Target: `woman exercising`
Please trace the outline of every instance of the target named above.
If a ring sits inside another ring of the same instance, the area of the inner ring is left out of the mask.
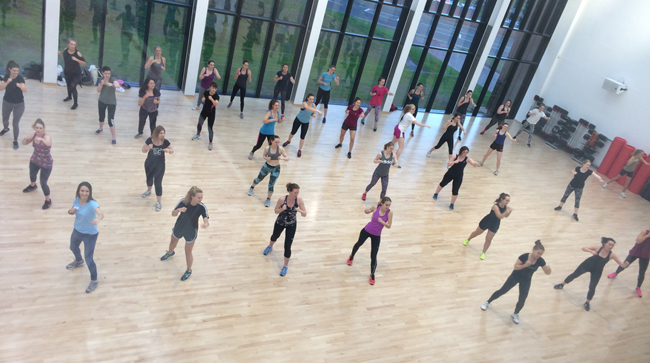
[[[407,104],[413,104],[415,108],[414,117],[418,116],[417,115],[420,100],[425,97],[425,93],[423,91],[423,87],[424,87],[423,83],[418,83],[415,89],[411,89],[407,95]],[[410,136],[414,136],[414,129],[415,125],[413,123],[411,126],[411,132]]]
[[[480,256],[481,261],[485,259],[485,254],[490,246],[492,241],[500,226],[501,219],[510,217],[512,210],[508,205],[510,201],[510,196],[505,193],[501,193],[499,198],[494,203],[489,214],[484,217],[480,222],[476,230],[470,234],[470,236],[462,243],[466,247],[470,240],[480,235],[487,230],[488,230],[482,252]]]
[[[259,131],[257,142],[253,147],[248,157],[249,160],[252,160],[255,152],[263,146],[265,140],[267,140],[270,145],[276,135],[274,129],[276,122],[281,123],[283,122],[283,118],[280,117],[280,103],[274,99],[269,102],[268,110],[265,115],[263,119],[263,124]]]
[[[253,194],[254,187],[258,184],[270,173],[270,177],[268,187],[268,194],[265,203],[265,207],[269,207],[274,189],[274,185],[279,177],[281,169],[280,160],[289,161],[286,151],[280,145],[280,139],[278,135],[274,135],[270,138],[269,147],[264,150],[263,156],[266,162],[262,167],[258,175],[254,180],[248,192],[249,197]]]
[[[229,104],[228,104],[227,108],[231,107],[235,97],[239,91],[240,97],[240,119],[243,119],[244,100],[246,95],[247,82],[252,82],[252,74],[249,68],[248,70],[249,62],[244,60],[242,67],[238,68],[234,76],[235,82],[232,91]]]
[[[375,111],[374,126],[373,131],[377,132],[377,127],[382,104],[384,95],[389,94],[387,95],[393,96],[394,94],[389,92],[388,88],[384,86],[386,79],[382,77],[378,79],[378,84],[373,87],[370,92],[371,98],[368,109],[366,110],[365,115],[361,121],[362,124],[365,124],[365,117],[369,117],[370,113],[374,110]]]
[[[644,280],[644,276],[648,267],[650,256],[650,230],[643,230],[636,239],[636,243],[630,251],[624,262],[633,263],[638,257],[639,261],[639,270],[637,282],[637,286],[635,290],[638,296],[642,298],[641,286]],[[616,271],[608,275],[608,278],[612,279],[622,272],[625,268],[619,266]]]
[[[409,127],[413,124],[423,127],[431,128],[431,126],[423,124],[418,122],[413,115],[415,111],[415,107],[412,103],[404,107],[401,118],[399,122],[395,127],[392,142],[393,144],[398,143],[399,147],[396,153],[398,159],[404,147],[404,134]],[[397,166],[400,168],[402,166]]]
[[[347,116],[344,121],[341,128],[340,139],[339,143],[334,147],[337,149],[342,147],[342,143],[345,135],[348,130],[350,130],[350,138],[349,151],[347,155],[350,160],[351,156],[351,151],[354,145],[355,135],[356,135],[357,125],[359,117],[363,118],[365,115],[362,108],[360,106],[362,100],[358,97],[354,99],[353,105],[348,106],[345,112]]]
[[[365,201],[366,199],[366,195],[372,187],[374,187],[379,179],[381,179],[382,189],[380,196],[380,200],[385,197],[389,180],[389,171],[391,166],[395,166],[399,167],[398,159],[395,153],[393,152],[394,148],[394,142],[389,142],[384,145],[384,150],[375,156],[374,163],[379,164],[376,168],[372,176],[371,181],[365,189],[361,199]]]
[[[578,216],[578,212],[581,198],[586,179],[593,174],[600,182],[604,182],[602,178],[589,169],[591,165],[591,161],[587,159],[583,161],[583,162],[581,167],[577,167],[572,172],[574,176],[567,187],[558,207],[554,208],[555,211],[560,211],[569,196],[573,192],[575,192],[575,201],[573,218],[577,221],[579,221]]]
[[[481,309],[485,311],[493,301],[510,291],[515,285],[519,284],[519,298],[514,311],[511,317],[516,324],[519,324],[519,313],[523,308],[530,289],[533,274],[540,266],[547,275],[551,275],[551,268],[546,263],[542,256],[545,250],[540,240],[537,240],[531,253],[522,254],[515,262],[514,269],[502,287],[493,293],[489,299],[481,305]]]
[[[506,136],[514,142],[516,142],[507,131],[509,126],[506,122],[505,124],[497,127],[497,132],[492,137],[496,137],[494,141],[490,146],[483,159],[479,164],[479,166],[482,166],[493,150],[497,150],[497,160],[496,169],[493,175],[498,175],[498,170],[500,166],[502,154]]]
[[[506,116],[508,116],[510,111],[511,101],[507,100],[504,105],[500,105],[497,110],[495,114],[489,123],[484,129],[484,130],[479,133],[482,135],[495,124],[499,126],[504,125]]]
[[[626,163],[626,165],[621,171],[618,175],[611,179],[607,180],[603,186],[603,189],[606,189],[609,183],[612,182],[617,181],[621,176],[626,175],[626,181],[622,191],[620,194],[624,199],[626,197],[625,193],[631,181],[634,174],[634,170],[640,161],[646,165],[650,165],[643,157],[644,150],[638,149],[633,152],[631,156]]]
[[[114,122],[116,107],[116,99],[115,92],[120,86],[115,77],[111,77],[111,69],[107,66],[101,67],[101,72],[103,77],[97,87],[97,92],[100,93],[98,100],[99,129],[94,132],[98,135],[103,132],[104,121],[106,117],[106,112],[108,109],[108,123],[112,138],[112,144],[116,145],[116,140]]]
[[[443,144],[447,143],[449,154],[449,161],[453,157],[454,137],[455,131],[459,128],[461,129],[461,133],[467,133],[460,122],[462,114],[455,113],[450,120],[446,122],[443,128],[445,131],[439,140],[438,144],[431,148],[427,153],[427,157],[431,157],[433,151],[439,149]]]
[[[336,67],[333,65],[331,65],[327,72],[323,72],[319,77],[317,81],[319,85],[315,101],[315,106],[318,106],[322,100],[324,107],[322,123],[326,123],[326,119],[330,97],[331,84],[333,80],[336,83],[337,87],[340,83],[339,77],[334,74]]]
[[[297,215],[298,211],[305,218],[307,214],[303,199],[298,196],[300,189],[299,185],[291,182],[286,185],[288,193],[284,198],[279,198],[276,204],[275,211],[278,216],[275,222],[273,232],[269,244],[262,253],[267,256],[272,250],[275,243],[285,229],[284,258],[284,265],[280,272],[280,276],[285,276],[287,272],[289,260],[291,256],[291,247],[297,226]]]
[[[139,96],[138,105],[140,106],[139,115],[138,133],[133,137],[136,139],[143,137],[143,131],[148,116],[149,119],[150,132],[153,134],[156,124],[158,113],[158,109],[161,99],[161,95],[160,91],[156,89],[156,85],[155,80],[146,78],[139,91]]]
[[[216,116],[216,107],[220,100],[220,98],[217,92],[218,87],[217,83],[214,82],[210,85],[208,90],[204,92],[201,98],[203,102],[203,107],[200,113],[197,124],[197,133],[192,138],[192,140],[197,140],[201,138],[200,133],[201,133],[203,124],[206,118],[208,119],[208,133],[209,139],[208,150],[213,150],[213,138],[214,134],[213,129]]]
[[[590,278],[589,290],[587,295],[587,299],[584,305],[584,309],[589,312],[590,308],[590,302],[593,298],[597,286],[603,271],[605,265],[612,259],[622,267],[627,268],[631,262],[628,261],[622,262],[617,255],[612,252],[612,250],[616,242],[613,238],[602,237],[601,241],[602,247],[583,247],[582,251],[591,253],[592,255],[580,264],[575,271],[571,274],[561,283],[554,286],[555,289],[563,289],[564,286],[583,274],[589,272],[591,277]]]
[[[206,102],[203,99],[205,92],[210,90],[211,87],[214,82],[214,78],[221,79],[221,77],[218,71],[214,65],[214,61],[210,60],[207,63],[207,67],[203,68],[200,73],[199,78],[201,80],[199,90],[199,95],[197,101],[196,107],[193,108],[193,110],[198,110],[203,102]]]
[[[181,278],[181,282],[186,280],[192,275],[193,256],[192,251],[196,240],[198,236],[198,221],[201,216],[203,219],[202,229],[209,227],[209,217],[207,208],[202,202],[203,194],[202,190],[193,185],[186,195],[177,205],[171,214],[174,217],[178,216],[175,224],[172,230],[171,238],[168,251],[161,257],[161,261],[166,261],[170,258],[175,255],[174,249],[176,248],[180,238],[184,238],[186,242],[185,247],[185,254],[187,267],[185,272]]]
[[[274,78],[275,85],[273,95],[273,99],[278,99],[278,95],[281,103],[281,120],[284,120],[285,106],[285,101],[287,97],[288,90],[288,86],[289,82],[295,85],[295,80],[289,72],[289,65],[285,63],[282,67],[281,71],[278,71]]]
[[[392,224],[393,213],[390,209],[391,203],[391,199],[388,197],[383,197],[375,208],[367,208],[363,211],[367,214],[373,213],[371,220],[361,231],[357,242],[353,247],[351,254],[346,262],[351,267],[355,255],[358,250],[365,242],[369,237],[371,240],[371,260],[369,282],[370,286],[375,284],[375,273],[377,265],[377,257],[381,236],[381,230],[385,227],[389,230]]]
[[[477,107],[472,97],[473,92],[472,90],[468,90],[465,96],[460,99],[457,104],[456,113],[460,115],[460,125],[464,125],[465,118],[467,113],[468,107],[470,103],[475,107]],[[458,139],[459,141],[462,140],[459,132]]]
[[[45,127],[44,123],[41,119],[37,119],[32,126],[35,132],[32,136],[25,137],[22,141],[23,145],[33,144],[34,151],[30,159],[29,167],[30,175],[30,183],[27,187],[23,189],[23,194],[37,189],[36,181],[36,177],[40,170],[40,183],[45,197],[45,201],[42,207],[43,210],[49,209],[52,204],[50,197],[50,189],[47,183],[53,167],[53,160],[51,153],[52,140],[50,136],[45,133]]]
[[[173,154],[174,151],[169,142],[165,137],[166,132],[163,126],[157,126],[154,130],[151,137],[147,139],[142,148],[142,153],[147,153],[147,157],[144,165],[146,177],[147,190],[142,195],[143,198],[148,197],[151,193],[152,188],[155,183],[156,201],[155,209],[157,212],[161,210],[162,182],[165,171],[165,153]]]
[[[155,46],[154,51],[154,55],[149,57],[143,69],[149,69],[146,78],[154,80],[156,90],[159,91],[161,90],[162,82],[162,73],[166,68],[166,58],[162,56],[162,48],[159,46]]]
[[[82,74],[81,66],[86,66],[87,63],[82,55],[78,50],[76,40],[71,37],[68,41],[68,46],[65,50],[57,52],[64,60],[64,75],[67,88],[67,97],[62,101],[66,102],[72,100],[74,101],[70,109],[75,110],[78,106],[78,97],[77,86],[81,82]]]
[[[315,113],[321,114],[323,113],[315,108],[314,99],[314,94],[308,94],[302,104],[302,107],[294,120],[291,132],[289,137],[287,141],[283,143],[282,147],[287,147],[290,143],[293,137],[297,132],[300,128],[300,140],[299,149],[297,153],[297,157],[301,157],[302,151],[301,151],[304,145],[304,141],[308,130],[311,117],[315,117]]]
[[[18,64],[12,60],[8,62],[6,69],[7,72],[4,78],[0,82],[0,91],[5,90],[2,105],[2,114],[3,128],[0,132],[1,137],[9,131],[9,117],[13,111],[13,123],[12,121],[14,139],[13,144],[13,149],[16,150],[19,148],[18,140],[19,132],[19,124],[25,109],[24,94],[26,91],[25,79],[19,74],[20,68]]]
[[[468,157],[469,149],[467,146],[462,146],[454,160],[449,160],[447,164],[448,165],[448,169],[442,180],[439,184],[433,197],[434,201],[436,201],[441,190],[448,184],[453,181],[452,188],[452,195],[451,202],[448,208],[453,211],[455,202],[458,196],[458,193],[463,180],[464,170],[467,163],[477,168],[478,163],[472,159]]]

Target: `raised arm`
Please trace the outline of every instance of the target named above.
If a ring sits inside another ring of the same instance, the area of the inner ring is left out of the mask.
[[[339,81],[339,77],[337,77],[339,76],[335,77],[334,81],[338,87],[340,85]]]
[[[302,103],[302,108],[303,108],[312,112],[315,112],[319,114],[322,114],[322,111],[320,111],[317,109],[310,106],[312,105],[308,105],[307,101]]]
[[[497,111],[497,114],[504,114],[508,112],[506,111],[505,110],[504,105],[500,105]]]
[[[642,243],[648,238],[650,238],[650,231],[642,230],[640,234],[637,236],[636,240],[636,244],[638,244]]]
[[[306,217],[307,213],[304,203],[303,199],[299,197],[297,198],[298,206],[298,212],[304,217]]]
[[[393,211],[389,211],[387,221],[385,222],[380,218],[377,219],[385,228],[390,229],[392,224]]]
[[[639,160],[646,165],[650,165],[650,163],[647,162],[644,158],[640,158]]]
[[[423,127],[431,128],[431,126],[429,125],[424,124],[417,121],[413,121],[413,124]]]
[[[369,207],[370,208],[365,208],[364,211],[365,214],[370,214],[374,212],[375,210],[375,208]]]
[[[581,250],[585,252],[591,253],[592,255],[596,255],[598,250],[599,250],[599,247],[591,247],[587,246],[589,247],[583,247]]]

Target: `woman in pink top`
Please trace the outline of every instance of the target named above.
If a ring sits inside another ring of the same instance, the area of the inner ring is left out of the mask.
[[[377,264],[377,256],[380,243],[381,230],[385,227],[389,229],[392,223],[393,212],[390,211],[391,199],[388,197],[383,197],[378,204],[376,208],[366,208],[364,213],[368,214],[373,213],[371,221],[361,230],[358,241],[353,247],[352,252],[347,261],[347,265],[351,266],[353,262],[354,256],[358,250],[365,242],[369,237],[371,240],[371,273],[369,279],[370,286],[375,284],[375,272]]]
[[[347,155],[350,160],[351,156],[351,151],[353,147],[357,128],[358,117],[364,118],[365,116],[361,107],[360,108],[361,99],[357,97],[351,105],[345,111],[347,116],[344,121],[342,125],[340,136],[340,142],[334,147],[337,149],[342,147],[342,143],[347,130],[350,130],[350,138],[349,151]]]
[[[642,293],[640,288],[644,280],[644,276],[648,267],[650,256],[650,230],[644,230],[636,237],[636,243],[633,248],[629,252],[629,254],[625,260],[625,262],[633,263],[635,260],[639,259],[639,271],[637,283],[636,292],[639,297],[642,297]],[[619,266],[616,271],[608,275],[608,278],[612,279],[622,272],[625,268]]]
[[[377,126],[378,122],[384,95],[389,94],[387,95],[393,96],[386,87],[384,87],[385,82],[385,78],[381,77],[378,81],[378,85],[375,86],[371,89],[370,94],[372,97],[368,108],[365,113],[366,118],[374,108],[375,112],[375,116],[374,127],[373,131],[377,131]],[[365,124],[365,116],[360,123]]]

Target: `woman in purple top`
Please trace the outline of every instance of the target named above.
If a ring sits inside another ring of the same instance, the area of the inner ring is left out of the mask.
[[[639,271],[637,283],[636,292],[639,297],[642,297],[642,292],[640,288],[644,280],[644,276],[648,267],[650,256],[650,230],[642,230],[636,239],[636,243],[633,248],[629,252],[629,254],[624,262],[633,263],[638,257],[639,261]],[[626,268],[624,268],[619,266],[616,271],[608,275],[608,278],[613,279]]]
[[[393,212],[390,211],[391,201],[390,197],[383,197],[378,204],[376,208],[366,208],[364,213],[368,214],[373,213],[371,220],[361,231],[360,233],[358,242],[353,247],[352,252],[347,261],[347,265],[351,266],[353,262],[354,256],[358,250],[369,237],[371,240],[371,273],[369,279],[370,286],[375,284],[375,272],[377,264],[377,256],[380,243],[381,230],[385,227],[389,229],[392,223]]]
[[[200,73],[199,78],[201,80],[200,84],[199,95],[197,101],[196,107],[192,108],[194,110],[198,110],[203,102],[203,96],[205,92],[210,90],[210,85],[214,82],[214,78],[220,79],[221,77],[218,71],[214,66],[214,61],[210,60],[207,64],[207,66],[202,69]]]
[[[52,144],[52,140],[50,136],[45,133],[45,127],[44,123],[41,119],[37,119],[33,125],[35,132],[32,136],[25,137],[22,141],[23,146],[33,143],[34,151],[30,159],[29,170],[30,168],[30,184],[23,190],[23,194],[37,189],[36,182],[36,177],[40,169],[40,181],[41,187],[45,196],[45,201],[42,207],[43,211],[51,206],[52,202],[50,198],[50,191],[47,182],[52,171],[53,164],[53,160],[50,152]]]
[[[349,105],[345,112],[347,116],[344,121],[342,125],[340,136],[340,142],[334,147],[338,149],[342,147],[342,143],[345,135],[348,130],[350,130],[350,138],[349,151],[347,155],[350,160],[351,156],[351,151],[353,147],[357,128],[357,124],[359,117],[363,118],[364,116],[363,110],[360,106],[361,102],[361,98],[356,97],[352,105]]]

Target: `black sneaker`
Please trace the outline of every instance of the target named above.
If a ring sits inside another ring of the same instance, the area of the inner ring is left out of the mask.
[[[589,302],[585,302],[584,304],[584,308],[586,311],[590,311],[590,304]]]
[[[85,264],[83,260],[79,261],[76,261],[76,260],[66,265],[66,269],[71,270],[82,266]]]
[[[336,149],[343,147],[342,146],[342,144],[340,143],[336,145],[335,148]]]
[[[531,148],[531,144],[527,144],[527,147],[530,148]]]
[[[165,261],[169,259],[170,258],[175,255],[175,251],[174,251],[171,253],[169,253],[168,251],[161,257],[161,261]]]
[[[5,134],[9,131],[11,130],[8,128],[6,128],[1,131],[0,132],[0,136],[6,135]]]
[[[38,188],[37,185],[28,185],[27,187],[23,189],[23,193],[27,193],[32,191]]]
[[[577,221],[579,221],[578,215],[574,213],[573,216],[573,218]]]
[[[191,270],[186,270],[184,274],[183,275],[182,274],[181,281],[185,281],[186,280],[191,276],[192,272]]]
[[[89,285],[86,290],[86,293],[91,293],[95,290],[98,285],[98,280],[91,280],[90,284]]]
[[[351,152],[348,152],[347,156],[349,160],[350,158],[351,160],[351,155],[352,157]]]
[[[72,96],[71,98],[70,96],[66,98],[62,101],[65,102],[72,100]]]
[[[564,285],[560,283],[560,284],[555,285],[554,288],[555,289],[563,289],[563,287]]]
[[[287,141],[283,143],[282,146],[285,147],[290,144],[290,141]]]
[[[134,138],[137,139],[142,138],[143,136],[143,134],[141,133],[139,133],[135,135]]]
[[[50,200],[46,200],[43,205],[42,208],[44,210],[49,209],[52,204],[52,201]]]
[[[70,109],[73,110],[77,109],[78,105],[77,103],[76,103],[72,105]]]
[[[555,211],[559,211],[562,210],[562,207],[560,206],[554,208]]]
[[[14,141],[13,144],[13,148],[14,150],[18,150],[19,149],[19,145],[17,141]]]
[[[516,140],[517,138],[517,136],[513,136],[513,139]]]

